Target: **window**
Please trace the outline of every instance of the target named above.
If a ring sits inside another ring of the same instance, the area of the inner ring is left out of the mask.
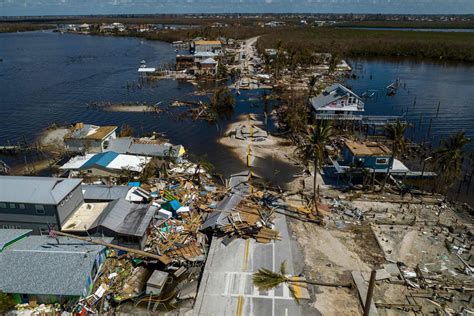
[[[388,164],[388,159],[386,158],[377,158],[376,160],[376,164],[379,165],[384,165]]]
[[[0,208],[5,208],[3,209],[7,208],[7,207],[6,203],[0,202]]]
[[[43,205],[35,205],[35,209],[37,214],[45,214],[45,210]]]
[[[18,204],[19,209],[25,209],[25,205],[23,204]]]
[[[9,208],[14,209],[16,208],[16,205],[14,203],[10,203],[9,206]]]

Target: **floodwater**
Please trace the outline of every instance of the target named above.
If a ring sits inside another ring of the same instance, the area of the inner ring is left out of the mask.
[[[441,140],[459,131],[463,131],[473,141],[464,148],[467,156],[474,151],[474,64],[464,64],[433,62],[408,59],[353,59],[350,63],[357,78],[347,80],[347,85],[360,95],[366,93],[373,96],[365,101],[366,115],[400,115],[413,126],[407,130],[407,137],[418,142],[425,142],[431,145],[433,149],[439,146]],[[458,195],[459,182],[452,187],[451,196],[474,205],[474,182],[467,186],[468,179],[472,174],[472,169],[468,164],[466,159],[465,167],[461,177],[468,176]],[[386,87],[398,79],[400,80],[400,87],[394,96],[388,96]]]
[[[378,31],[376,30],[393,31],[407,31],[428,32],[448,32],[469,33],[474,32],[474,29],[470,28],[411,28],[395,27],[389,28],[391,27],[346,27],[350,29],[365,30],[371,30]]]
[[[136,134],[155,132],[164,133],[173,143],[182,144],[190,152],[199,156],[204,156],[216,167],[215,171],[226,176],[246,169],[245,165],[228,148],[216,142],[228,123],[235,120],[238,115],[248,113],[263,114],[263,103],[258,101],[263,91],[245,91],[238,97],[235,112],[231,117],[221,119],[217,124],[180,118],[183,108],[174,109],[160,114],[105,112],[88,108],[90,102],[146,102],[152,104],[159,102],[166,108],[173,100],[195,100],[208,98],[194,96],[196,88],[190,83],[167,80],[159,81],[137,88],[137,69],[141,60],[146,60],[148,65],[154,67],[174,63],[175,49],[167,43],[130,38],[89,36],[47,32],[35,32],[0,34],[0,107],[0,145],[25,139],[32,142],[52,123],[84,122],[101,125],[112,124],[120,126],[125,123],[134,127]],[[405,117],[419,127],[412,131],[416,140],[432,140],[435,146],[440,139],[461,129],[465,130],[468,136],[474,138],[474,66],[464,64],[449,64],[415,61],[361,59],[350,61],[358,78],[347,82],[357,93],[376,92],[366,103],[367,114],[398,115],[405,113]],[[259,172],[279,183],[290,181],[297,168],[278,161],[264,161],[259,163]],[[394,97],[385,96],[385,87],[398,78],[402,81],[402,86]],[[0,157],[8,163],[22,163],[24,158]],[[436,115],[439,101],[441,110]]]
[[[404,59],[355,59],[349,61],[357,78],[346,81],[347,85],[360,95],[366,93],[373,96],[366,101],[365,111],[367,115],[401,115],[415,127],[408,131],[408,136],[416,141],[432,141],[434,148],[438,145],[440,140],[460,130],[464,130],[467,136],[474,140],[474,64],[456,64]],[[394,96],[388,96],[386,87],[398,79],[402,85]],[[471,143],[469,148],[474,149],[474,143]]]
[[[175,100],[187,100],[208,99],[194,95],[196,89],[191,83],[168,80],[157,81],[138,88],[138,69],[141,60],[145,60],[150,68],[174,63],[175,49],[167,43],[132,38],[106,37],[54,33],[48,32],[37,32],[0,34],[1,59],[0,66],[0,145],[25,140],[32,142],[53,122],[60,124],[78,122],[85,122],[100,125],[118,125],[127,124],[135,128],[135,134],[149,133],[154,131],[165,134],[173,143],[181,144],[193,155],[204,157],[215,166],[215,171],[226,176],[247,169],[244,163],[226,147],[216,141],[225,130],[228,123],[234,121],[238,115],[248,113],[263,114],[263,104],[254,101],[261,99],[262,91],[243,91],[237,99],[237,105],[232,117],[221,119],[217,124],[180,118],[186,108],[176,108],[160,114],[106,112],[88,107],[91,102],[110,102],[114,103],[145,102],[152,104],[160,102],[164,109]],[[270,170],[261,169],[260,175],[267,176],[279,184],[291,181],[296,168],[290,165],[275,161],[281,171],[276,175]],[[0,157],[9,164],[23,163],[23,158]]]

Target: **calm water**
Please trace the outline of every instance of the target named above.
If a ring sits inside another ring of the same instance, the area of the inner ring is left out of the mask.
[[[69,123],[81,121],[101,125],[110,124],[121,125],[125,123],[132,125],[137,133],[157,131],[166,134],[172,142],[182,144],[192,153],[206,156],[216,167],[216,171],[226,175],[246,169],[240,160],[225,147],[215,142],[229,122],[235,120],[236,116],[243,113],[263,113],[263,106],[257,101],[261,95],[260,91],[244,91],[238,98],[234,116],[212,125],[206,122],[179,118],[183,109],[175,109],[161,114],[127,113],[114,113],[88,109],[89,102],[146,102],[154,104],[161,101],[164,107],[175,100],[191,100],[196,99],[194,86],[188,83],[168,80],[155,82],[140,89],[126,88],[138,80],[137,68],[141,60],[145,59],[150,67],[174,62],[174,48],[165,43],[132,38],[100,37],[42,32],[26,33],[0,34],[0,93],[0,144],[26,139],[32,141],[52,122]],[[474,138],[474,67],[469,65],[453,65],[414,61],[372,60],[351,60],[352,65],[359,79],[347,81],[358,94],[366,91],[377,92],[366,104],[367,114],[397,115],[407,112],[406,119],[422,127],[414,131],[417,140],[431,139],[435,142],[460,129],[466,130],[468,136]],[[290,181],[295,169],[279,162],[263,163],[259,172],[278,182]],[[385,87],[399,77],[404,85],[393,98],[385,96]],[[431,134],[426,135],[431,117],[432,121]],[[441,105],[437,118],[436,111],[439,100]],[[279,169],[278,176],[274,175],[274,168]],[[415,96],[418,102],[413,107]]]
[[[419,142],[430,142],[435,149],[439,144],[440,140],[460,130],[465,131],[467,136],[473,140],[466,148],[467,153],[474,151],[474,64],[464,64],[436,63],[416,60],[403,60],[357,59],[350,61],[353,71],[357,75],[357,79],[347,80],[347,84],[358,94],[368,93],[374,96],[366,101],[366,114],[379,115],[401,115],[414,126],[408,130],[407,136]],[[474,182],[470,188],[464,186],[461,194],[457,196],[458,183],[453,186],[453,196],[474,205]],[[386,87],[399,78],[402,84],[395,96],[386,96]],[[463,174],[470,174],[473,170],[464,170]]]
[[[378,30],[399,31],[409,31],[430,32],[462,32],[462,33],[466,32],[471,33],[469,32],[474,32],[474,29],[467,29],[445,28],[405,28],[397,27],[393,28],[387,27],[349,27],[350,29],[367,30]]]
[[[464,130],[467,136],[474,139],[474,64],[446,64],[409,60],[377,60],[358,59],[350,61],[357,78],[346,82],[356,93],[361,94],[365,92],[375,95],[366,101],[366,114],[377,115],[404,115],[405,119],[417,127],[411,130],[408,136],[418,141],[432,141],[434,146],[438,145],[439,140],[460,130]],[[386,86],[398,79],[402,82],[395,96],[386,96]],[[431,123],[431,130],[428,136],[430,121]],[[469,146],[474,149],[474,142]],[[438,113],[438,104],[440,104]]]
[[[261,91],[244,92],[237,98],[237,106],[233,116],[212,125],[203,121],[193,121],[189,119],[180,119],[180,114],[186,109],[175,109],[161,114],[139,113],[114,113],[88,109],[87,104],[91,102],[147,102],[153,104],[161,101],[164,108],[175,100],[194,100],[195,87],[190,83],[168,80],[155,82],[141,89],[126,88],[138,80],[137,69],[141,60],[145,59],[150,67],[173,63],[175,55],[174,48],[166,43],[129,38],[84,36],[49,32],[0,34],[0,58],[4,60],[0,64],[0,144],[26,139],[32,141],[52,122],[69,123],[81,121],[101,125],[111,124],[120,125],[126,123],[134,127],[137,134],[154,131],[164,133],[172,142],[184,145],[187,150],[195,155],[204,156],[216,166],[216,171],[226,175],[245,170],[245,165],[225,147],[215,142],[228,123],[243,113],[263,113],[263,106],[255,103],[256,99],[260,98]],[[293,167],[275,161],[281,172],[275,176],[273,170],[260,169],[258,173],[278,182],[292,181]],[[11,163],[19,162],[5,157],[1,158]]]

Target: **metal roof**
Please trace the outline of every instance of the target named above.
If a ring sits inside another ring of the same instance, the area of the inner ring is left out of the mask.
[[[72,191],[82,182],[82,179],[72,179],[45,177],[34,177],[12,176],[0,176],[0,201],[4,202],[19,203],[38,204],[57,205]]]
[[[389,156],[393,153],[388,147],[382,144],[375,142],[357,142],[350,140],[345,140],[345,145],[350,151],[353,155],[358,157],[361,156]]]
[[[82,139],[101,140],[105,138],[114,132],[118,127],[116,126],[99,126],[88,124],[78,123],[74,128],[74,130],[67,134],[64,138],[67,139]]]
[[[196,52],[194,55],[194,57],[214,57],[218,56],[218,54],[211,52]]]
[[[107,185],[82,185],[82,190],[85,200],[106,201],[111,201],[122,198],[125,198],[131,188],[127,186]]]
[[[91,168],[95,166],[99,166],[105,168],[116,158],[120,155],[116,152],[110,151],[107,152],[101,153],[96,154],[90,159],[84,163],[81,167],[81,169],[86,169]]]
[[[131,203],[123,199],[117,199],[119,200],[112,201],[100,217],[96,225],[93,226],[103,227],[119,234],[123,235],[143,237],[151,221],[157,210],[157,207],[145,204],[137,204]]]
[[[106,248],[102,246],[64,237],[57,237],[59,243],[54,239],[43,236],[30,236],[14,243],[0,254],[0,291],[11,293],[46,295],[82,296],[86,283],[87,278],[91,272],[97,254]],[[105,239],[110,242],[110,238]]]
[[[78,156],[72,158],[59,169],[66,170],[83,170],[95,168],[103,169],[122,170],[128,170],[137,172],[141,172],[151,159],[147,157],[131,155],[121,154],[111,151],[100,153],[92,155]]]
[[[172,154],[171,157],[177,157],[181,156],[184,152],[183,146],[179,145],[174,145],[167,143],[160,144],[158,143],[141,143],[135,139],[129,137],[120,138],[114,139],[108,141],[108,145],[106,150],[124,154],[144,155],[145,156],[160,157],[169,156],[170,152]]]
[[[0,229],[0,252],[2,252],[4,248],[16,241],[28,235],[32,232],[32,230],[26,229]]]
[[[315,110],[319,110],[323,107],[344,97],[349,96],[355,97],[360,100],[361,100],[359,96],[344,86],[338,83],[337,83],[328,87],[319,95],[310,99],[310,103]],[[344,110],[344,108],[333,108],[333,110]],[[352,111],[356,111],[359,109],[349,109]],[[358,111],[363,111],[362,109]]]
[[[217,226],[224,226],[230,224],[228,219],[228,215],[234,212],[234,208],[239,205],[243,198],[240,193],[233,193],[227,196],[221,201],[218,204],[215,211],[211,213],[201,227],[202,229],[213,228]]]
[[[217,61],[216,60],[212,58],[209,58],[201,62],[201,64],[217,64]]]

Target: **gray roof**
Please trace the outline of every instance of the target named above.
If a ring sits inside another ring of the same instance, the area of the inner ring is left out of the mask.
[[[169,155],[170,151],[170,148],[172,148],[173,157],[178,157],[180,151],[181,145],[172,145],[167,143],[163,144],[147,143],[138,143],[135,139],[128,137],[124,137],[122,138],[112,139],[108,141],[108,146],[106,151],[113,151],[118,153],[127,154],[132,154],[148,156],[159,157],[163,157]]]
[[[120,199],[110,202],[100,217],[94,225],[95,226],[102,227],[117,233],[117,234],[130,236],[143,237],[150,224],[153,217],[157,211],[157,207],[146,204],[137,204],[131,203],[123,199]]]
[[[314,109],[317,109],[322,107],[341,98],[349,95],[359,99],[361,98],[349,89],[342,85],[337,83],[328,87],[319,95],[310,99],[310,102]],[[334,91],[336,93],[330,93]]]
[[[86,185],[82,184],[82,191],[84,196],[84,200],[89,201],[87,200],[102,201],[111,201],[122,198],[125,198],[130,189],[130,186],[102,185]]]
[[[224,226],[230,224],[228,219],[228,215],[236,211],[232,210],[239,205],[243,198],[241,194],[237,193],[233,193],[227,196],[221,201],[218,204],[215,211],[210,214],[202,225],[201,229],[214,228],[218,226]]]
[[[26,229],[0,229],[0,252],[2,252],[5,247],[19,239],[24,237],[28,235],[32,232],[32,230]]]
[[[34,177],[12,176],[0,176],[0,201],[16,203],[45,204],[56,205],[60,203],[63,199],[81,183],[83,179],[72,179],[45,177]]]
[[[97,254],[106,247],[64,237],[58,237],[59,242],[46,236],[31,236],[16,242],[0,254],[0,291],[8,293],[33,294],[39,295],[43,294],[81,296],[86,285],[86,281],[91,272]],[[111,241],[108,237],[105,241]]]

